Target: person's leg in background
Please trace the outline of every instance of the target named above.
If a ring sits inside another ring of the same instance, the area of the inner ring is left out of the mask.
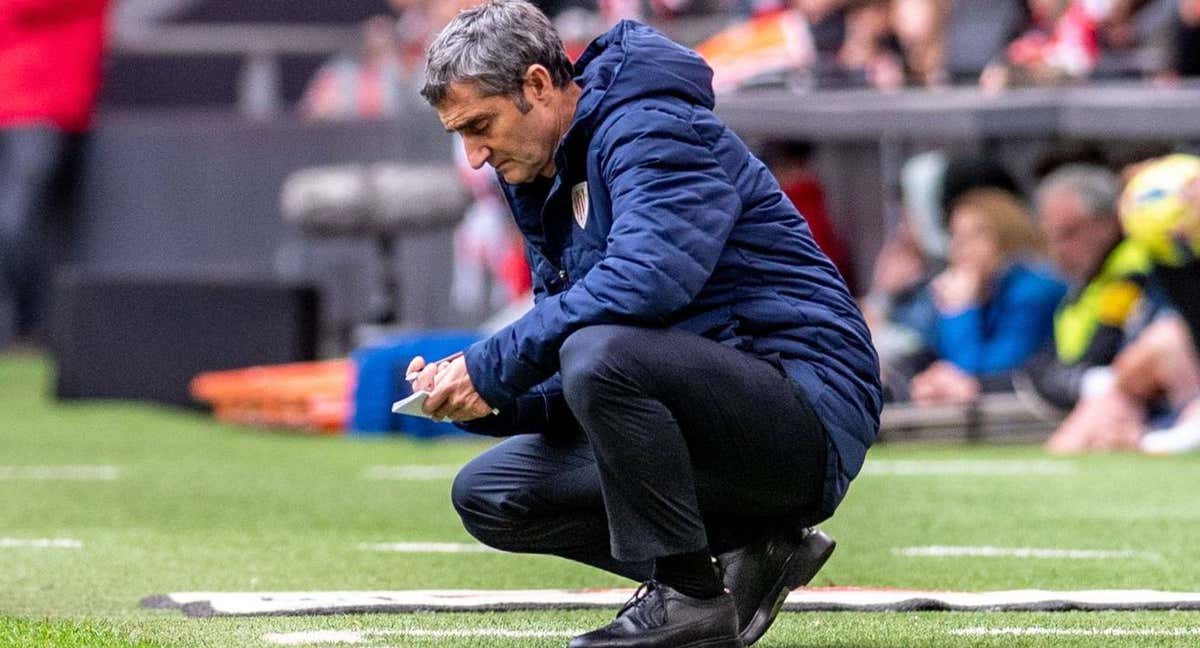
[[[0,130],[0,305],[0,312],[8,310],[13,320],[0,325],[0,331],[8,326],[17,340],[40,333],[47,290],[45,262],[46,222],[63,197],[62,192],[56,190],[70,136],[50,127],[33,126]],[[0,339],[0,346],[5,346],[10,340]]]

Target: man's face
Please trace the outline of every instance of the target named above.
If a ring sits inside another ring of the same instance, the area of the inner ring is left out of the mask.
[[[554,151],[562,134],[558,132],[556,116],[548,104],[525,93],[530,109],[524,112],[519,109],[512,97],[505,95],[482,97],[473,83],[453,83],[445,100],[437,108],[438,115],[448,132],[457,132],[462,136],[468,160],[472,168],[478,169],[485,163],[489,164],[510,184],[531,182],[540,175],[552,175]]]
[[[1098,268],[1104,256],[1120,237],[1119,223],[1115,218],[1098,219],[1087,213],[1079,197],[1072,190],[1061,187],[1050,191],[1043,196],[1038,207],[1050,257],[1062,273],[1074,284],[1081,285]]]

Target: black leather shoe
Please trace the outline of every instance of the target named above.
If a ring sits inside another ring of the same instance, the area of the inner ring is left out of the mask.
[[[737,613],[732,596],[728,592],[711,599],[699,599],[686,596],[657,581],[648,581],[642,585],[609,625],[576,637],[569,644],[569,648],[743,648],[743,642],[737,637]]]
[[[833,539],[819,530],[806,528],[798,530],[790,529],[778,531],[767,538],[738,549],[717,556],[724,584],[734,597],[738,613],[739,636],[747,647],[763,636],[775,619],[790,591],[811,581],[831,555],[836,545]]]

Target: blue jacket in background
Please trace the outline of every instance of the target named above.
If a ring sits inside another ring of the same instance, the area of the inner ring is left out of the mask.
[[[941,314],[938,319],[936,349],[939,358],[949,361],[967,373],[978,376],[1008,372],[1020,366],[1053,336],[1054,314],[1057,306],[1066,294],[1067,288],[1051,271],[1036,266],[1017,263],[1012,265],[999,277],[987,302],[952,314]]]
[[[646,26],[626,20],[593,42],[575,67],[582,94],[573,121],[556,153],[556,177],[503,187],[515,219],[525,237],[534,280],[535,306],[526,316],[466,351],[467,369],[480,395],[502,413],[463,426],[481,433],[510,434],[534,430],[566,410],[558,375],[560,346],[572,332],[589,325],[616,324],[684,329],[763,358],[782,368],[804,394],[826,428],[831,448],[822,512],[831,514],[862,466],[866,451],[877,435],[882,400],[877,359],[859,309],[831,262],[819,251],[806,224],[766,168],[713,113],[712,71],[699,56]],[[586,219],[576,216],[572,206],[586,205]]]

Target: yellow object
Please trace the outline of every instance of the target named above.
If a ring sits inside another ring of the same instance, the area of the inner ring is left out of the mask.
[[[1064,303],[1055,315],[1054,337],[1058,358],[1065,364],[1071,364],[1080,360],[1089,348],[1096,331],[1101,324],[1120,328],[1138,304],[1142,291],[1132,277],[1147,274],[1151,268],[1151,261],[1147,251],[1141,246],[1127,240],[1117,245],[1105,260],[1100,270],[1074,300]]]
[[[1200,179],[1200,157],[1189,155],[1175,154],[1152,161],[1136,173],[1126,186],[1119,203],[1119,215],[1128,239],[1145,248],[1155,262],[1163,265],[1178,266],[1200,251],[1200,207],[1186,200],[1182,190],[1190,183]]]

